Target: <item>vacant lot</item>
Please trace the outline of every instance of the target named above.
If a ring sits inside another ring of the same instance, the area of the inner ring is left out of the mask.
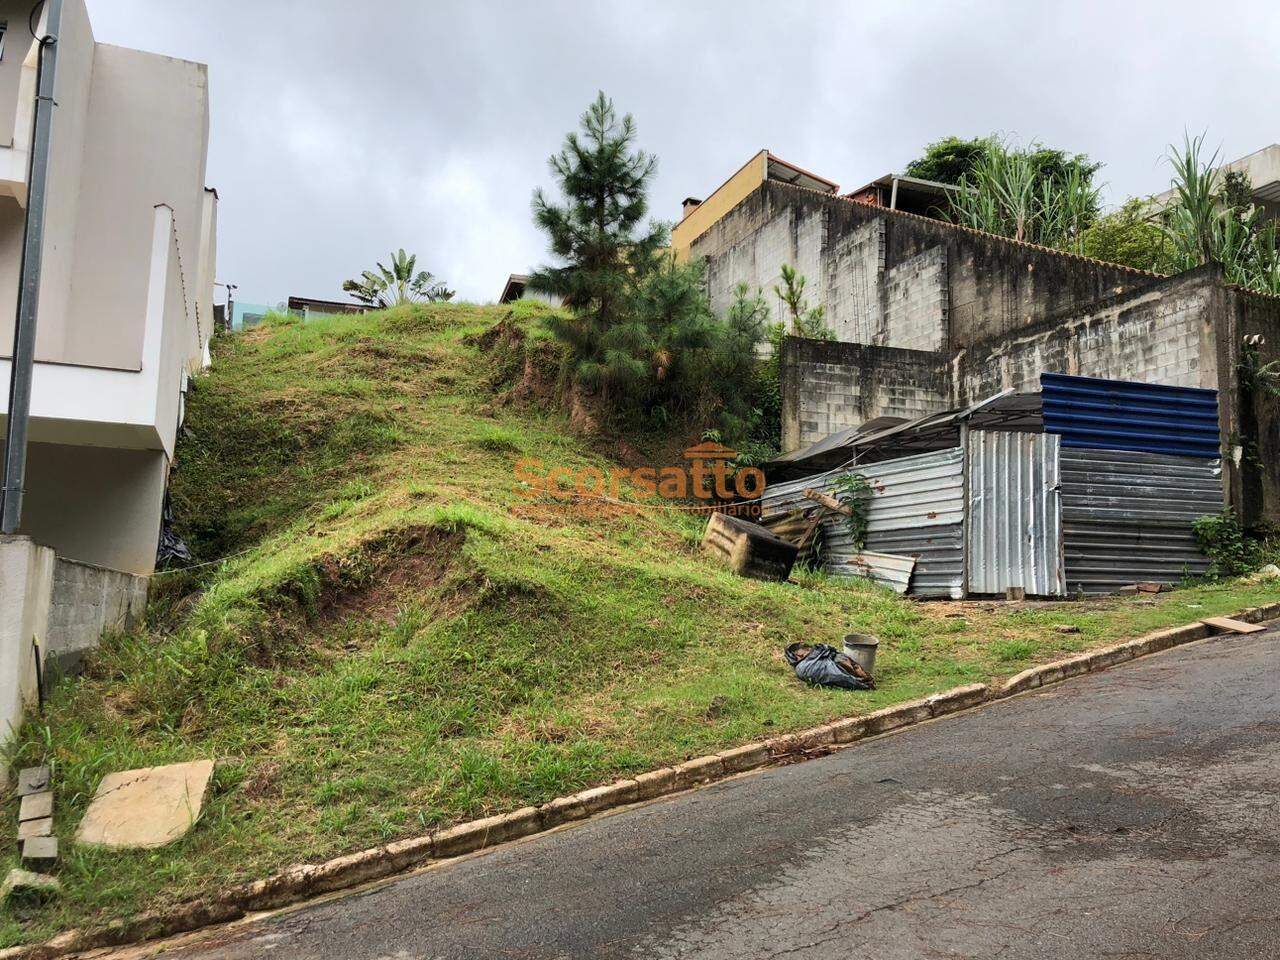
[[[281,321],[219,342],[213,372],[197,384],[175,478],[175,508],[201,560],[230,557],[226,562],[158,578],[148,631],[108,640],[84,678],[66,681],[21,738],[14,763],[52,761],[58,782],[57,828],[64,844],[62,904],[30,914],[0,914],[0,946],[41,938],[65,926],[88,924],[457,820],[517,807],[703,752],[970,682],[1014,673],[1031,663],[1165,625],[1262,602],[1272,590],[1240,583],[1189,588],[1152,599],[1029,605],[915,603],[857,582],[802,575],[787,585],[741,581],[698,553],[703,519],[668,509],[613,507],[606,511],[530,496],[513,474],[522,456],[572,468],[609,468],[622,444],[582,435],[538,390],[555,379],[534,367],[555,352],[538,340],[536,310],[522,304],[514,320],[531,335],[519,348],[484,334],[509,311],[449,304],[302,324]],[[70,837],[100,777],[109,771],[201,757],[220,761],[204,820],[185,840],[156,852],[111,855],[75,849]],[[797,683],[780,654],[795,639],[835,641],[851,629],[882,637],[875,693],[810,690]]]

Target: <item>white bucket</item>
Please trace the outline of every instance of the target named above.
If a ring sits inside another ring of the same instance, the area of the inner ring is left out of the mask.
[[[844,636],[843,651],[862,667],[868,674],[875,675],[875,663],[879,640],[874,635],[855,633],[849,633]]]

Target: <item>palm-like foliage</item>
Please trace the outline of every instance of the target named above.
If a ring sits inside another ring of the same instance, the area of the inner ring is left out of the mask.
[[[376,264],[376,271],[364,270],[358,279],[344,281],[342,289],[364,304],[380,308],[392,307],[408,303],[449,301],[456,293],[427,271],[416,271],[416,255],[408,255],[402,247],[390,257],[390,268],[380,262]]]

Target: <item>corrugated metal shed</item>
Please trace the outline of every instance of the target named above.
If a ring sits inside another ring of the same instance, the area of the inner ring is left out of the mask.
[[[1188,575],[1203,575],[1209,563],[1200,551],[1191,526],[1196,519],[1219,512],[1224,507],[1220,462],[1201,458],[1108,450],[1062,449],[1060,456],[1063,537],[1067,588],[1069,592],[1106,593],[1139,581],[1176,583]]]
[[[962,596],[962,527],[964,518],[963,453],[959,447],[861,466],[853,470],[868,479],[873,491],[869,508],[866,550],[917,558],[909,592],[918,596]],[[769,485],[761,499],[762,514],[766,518],[809,503],[802,494],[809,487],[833,494],[836,478],[847,471],[835,470],[797,480]],[[824,522],[825,569],[834,574],[849,574],[847,562],[855,553],[845,522],[839,518]]]
[[[1023,587],[1028,595],[1057,596],[1064,594],[1058,482],[1059,436],[983,431],[971,433],[967,441],[970,519],[968,529],[968,585],[971,593],[1002,594],[1010,587]]]
[[[897,418],[881,417],[831,435],[806,447],[778,457],[765,466],[769,477],[781,481],[855,463],[870,463],[960,446],[962,425],[968,424],[971,429],[995,429],[1019,432],[1042,432],[1041,398],[1039,393],[1017,393],[1008,388],[964,408],[924,416],[910,421]]]
[[[1220,457],[1219,425],[1216,390],[1141,383],[1044,373],[1041,377],[1044,431],[1061,435],[1063,447],[1135,451],[1213,459]]]

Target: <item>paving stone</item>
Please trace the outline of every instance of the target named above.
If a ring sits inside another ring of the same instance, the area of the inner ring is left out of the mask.
[[[26,821],[19,824],[18,837],[19,842],[35,836],[51,836],[53,822],[51,817]]]
[[[201,761],[118,772],[104,776],[77,830],[75,842],[117,849],[126,848],[152,848],[165,845],[185,835],[199,817],[213,769],[212,760]]]
[[[22,798],[19,809],[19,822],[51,817],[53,810],[53,794],[50,790],[26,795]]]
[[[25,897],[40,899],[46,899],[61,893],[61,883],[54,877],[18,868],[12,868],[0,885],[0,902]]]
[[[47,790],[50,783],[50,768],[47,765],[27,768],[19,771],[15,793],[20,797]]]
[[[22,844],[22,858],[24,862],[35,862],[47,864],[57,860],[58,854],[58,841],[56,837],[48,836],[26,838]]]

